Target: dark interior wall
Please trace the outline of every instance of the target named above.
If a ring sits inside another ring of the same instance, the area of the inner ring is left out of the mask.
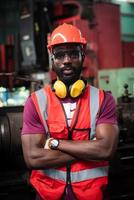
[[[19,1],[17,0],[11,0],[13,1],[7,0],[1,0],[0,5],[0,43],[7,43],[8,41],[7,42],[8,38],[8,35],[11,35],[16,36],[17,32],[18,34],[19,28]]]

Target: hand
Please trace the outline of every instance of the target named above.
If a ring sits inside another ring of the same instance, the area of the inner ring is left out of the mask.
[[[49,138],[48,140],[47,138],[45,145],[44,144],[44,149],[50,149],[49,145],[49,141],[53,139],[54,138]]]

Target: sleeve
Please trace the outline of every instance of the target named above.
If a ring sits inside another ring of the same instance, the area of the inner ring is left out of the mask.
[[[29,97],[26,102],[24,107],[23,118],[23,125],[21,134],[35,134],[40,133],[44,134],[45,133],[45,129],[39,117],[33,102],[31,98],[32,97]]]
[[[105,92],[105,94],[104,101],[103,101],[99,116],[98,117],[96,124],[98,124],[96,125],[104,123],[111,124],[117,124],[117,116],[116,103],[114,98],[110,92]]]

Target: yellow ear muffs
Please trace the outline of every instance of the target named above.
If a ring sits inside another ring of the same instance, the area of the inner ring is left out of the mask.
[[[71,87],[70,92],[70,96],[74,98],[78,97],[81,93],[82,95],[82,93],[85,88],[85,84],[83,80],[77,80]]]
[[[78,80],[69,88],[70,96],[73,98],[75,98],[82,94],[82,93],[84,90],[86,86],[84,81],[82,80]],[[67,93],[67,88],[66,86],[62,81],[59,80],[55,81],[55,82],[53,86],[53,90],[54,89],[56,95],[60,98],[64,98],[66,97],[68,92]]]
[[[67,89],[65,85],[62,81],[58,80],[54,83],[53,88],[54,90],[56,95],[61,98],[65,98],[67,94]]]

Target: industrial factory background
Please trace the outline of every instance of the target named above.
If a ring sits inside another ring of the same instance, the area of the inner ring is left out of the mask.
[[[31,187],[29,183],[29,176],[30,172],[27,168],[24,161],[22,153],[21,141],[20,136],[21,136],[23,107],[28,96],[34,91],[40,88],[44,85],[53,81],[57,77],[52,70],[51,61],[47,49],[47,45],[50,33],[56,26],[66,22],[74,25],[78,27],[88,42],[85,59],[83,67],[83,77],[92,85],[111,92],[115,98],[118,116],[119,130],[119,142],[117,152],[115,156],[111,162],[111,166],[109,176],[109,184],[108,189],[110,194],[111,200],[125,200],[134,199],[134,105],[134,2],[131,1],[103,0],[26,0],[1,0],[0,5],[0,163],[0,200],[32,200],[35,196],[35,192]]]

